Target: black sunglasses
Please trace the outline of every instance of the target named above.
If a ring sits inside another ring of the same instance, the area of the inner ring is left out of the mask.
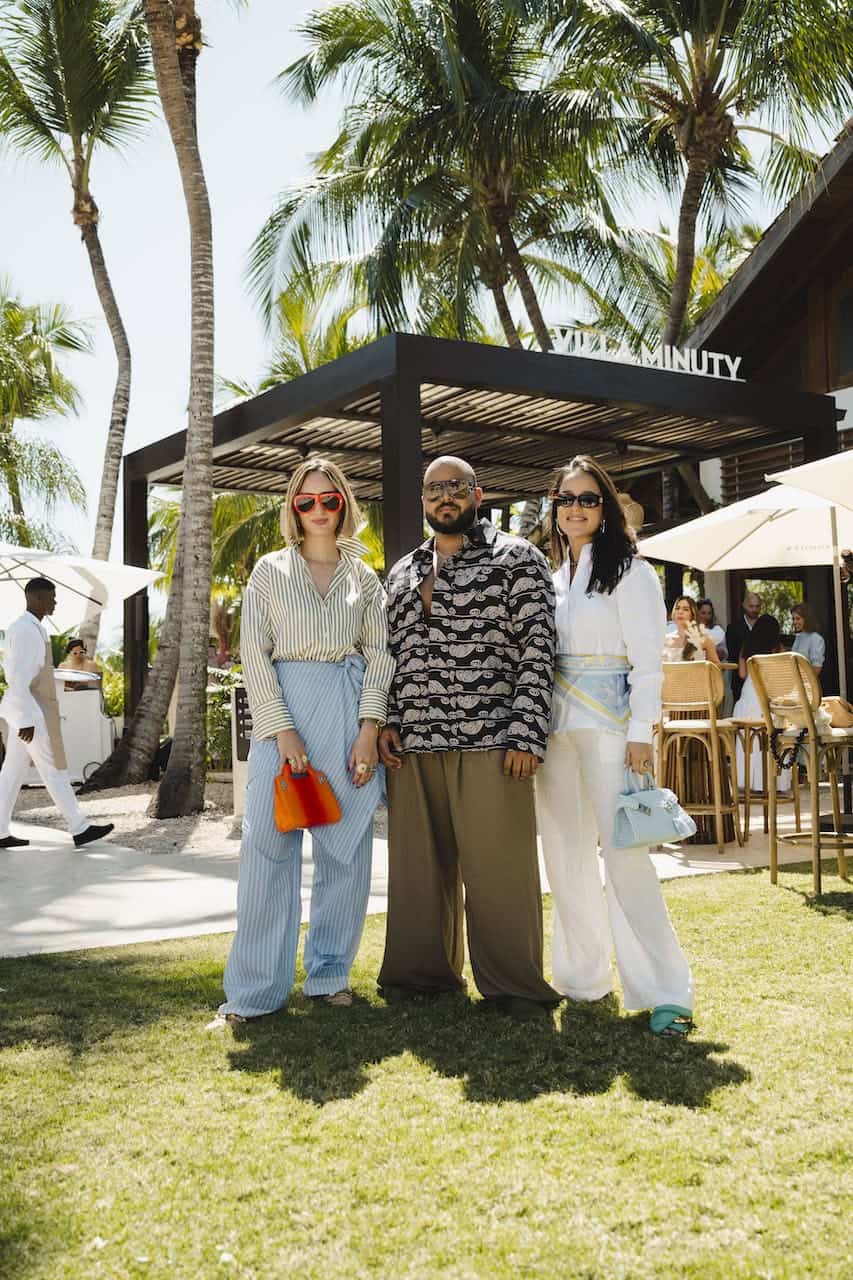
[[[601,494],[590,491],[585,491],[580,494],[558,492],[550,495],[554,505],[558,507],[571,507],[576,503],[583,509],[594,509],[603,504],[604,499]]]

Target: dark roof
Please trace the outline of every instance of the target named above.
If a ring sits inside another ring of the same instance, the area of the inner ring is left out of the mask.
[[[689,345],[698,348],[712,348],[733,353],[748,347],[756,324],[776,315],[785,301],[814,274],[818,265],[853,228],[853,124],[851,120],[813,178],[779,215],[744,262],[723,289],[690,335]]]
[[[281,493],[294,464],[309,452],[322,451],[345,468],[360,498],[381,499],[383,435],[381,409],[383,387],[420,384],[420,432],[424,461],[443,453],[458,453],[470,460],[491,500],[542,494],[549,472],[578,452],[591,452],[620,479],[654,472],[679,461],[712,458],[804,436],[836,423],[832,399],[777,387],[688,375],[605,361],[394,333],[309,373],[215,415],[214,488]],[[126,479],[181,485],[186,433],[180,432],[125,456]]]

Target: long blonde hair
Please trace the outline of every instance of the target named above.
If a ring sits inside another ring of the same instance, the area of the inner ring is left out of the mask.
[[[352,537],[365,521],[349,482],[344,474],[336,464],[321,456],[311,456],[301,462],[291,475],[284,501],[280,510],[280,527],[287,546],[298,546],[303,539],[304,533],[301,521],[293,505],[294,498],[301,492],[303,483],[309,474],[318,471],[328,477],[331,489],[335,489],[344,496],[344,506],[340,514],[335,537]]]

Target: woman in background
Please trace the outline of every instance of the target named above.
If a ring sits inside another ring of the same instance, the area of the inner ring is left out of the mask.
[[[792,650],[805,656],[814,669],[816,675],[820,676],[825,662],[826,650],[825,641],[817,629],[818,625],[811,607],[804,602],[793,606],[792,613],[795,636]]]
[[[720,662],[714,640],[700,622],[697,604],[691,597],[681,596],[675,599],[670,615],[671,622],[663,645],[663,662],[708,661],[719,668]],[[707,799],[713,792],[710,761],[705,750],[696,741],[688,741],[684,746],[684,793],[678,797],[684,803],[707,803]],[[682,843],[717,843],[714,815],[695,814],[694,818],[697,828],[696,834]],[[676,755],[675,751],[669,751],[667,773],[664,785],[675,792],[679,792]],[[723,817],[724,837],[726,841],[735,839],[734,823],[730,814]],[[728,778],[728,770],[723,770],[723,794],[731,790]],[[687,711],[670,713],[677,718],[691,718],[696,712]]]
[[[716,623],[715,610],[713,603],[709,598],[697,600],[698,619],[700,624],[707,631],[714,643],[720,662],[726,662],[728,654],[724,629]]]
[[[692,598],[687,596],[676,597],[670,615],[670,622],[664,642],[663,653],[663,661],[709,661],[719,666],[720,660],[714,640],[699,620],[698,606]]]

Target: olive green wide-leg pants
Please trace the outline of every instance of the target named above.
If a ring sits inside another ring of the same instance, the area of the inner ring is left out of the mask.
[[[385,954],[379,978],[380,987],[435,992],[464,988],[463,893],[471,964],[478,989],[484,997],[516,996],[551,1005],[561,998],[544,979],[541,892],[537,858],[533,781],[503,777],[504,750],[406,753],[399,771],[388,770],[389,816],[389,895]]]

